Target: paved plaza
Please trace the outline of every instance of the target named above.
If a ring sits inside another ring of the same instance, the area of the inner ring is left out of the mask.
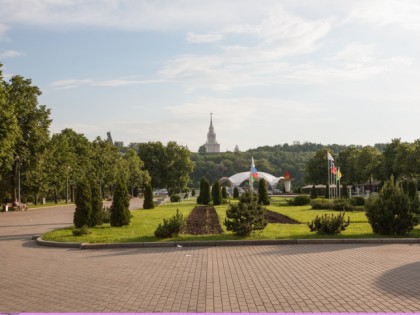
[[[34,235],[71,224],[74,206],[64,206],[18,212],[0,213],[0,312],[420,312],[420,244],[330,244],[263,246],[153,248],[87,250],[39,247],[30,239]]]

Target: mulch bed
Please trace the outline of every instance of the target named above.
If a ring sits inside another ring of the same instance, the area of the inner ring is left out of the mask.
[[[184,233],[196,235],[213,234],[221,234],[222,230],[217,213],[214,207],[210,206],[195,206],[190,215],[186,218],[186,225]]]
[[[284,215],[268,210],[266,210],[265,213],[265,217],[268,223],[272,223],[291,224],[299,224],[301,223]]]

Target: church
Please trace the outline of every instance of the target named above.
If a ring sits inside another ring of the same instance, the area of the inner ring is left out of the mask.
[[[210,125],[209,130],[207,134],[207,140],[204,146],[205,146],[207,154],[208,153],[219,153],[220,151],[220,145],[216,140],[216,134],[215,134],[213,125],[212,120],[212,113],[210,113]]]

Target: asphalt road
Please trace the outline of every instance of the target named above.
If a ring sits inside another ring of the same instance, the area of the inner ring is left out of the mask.
[[[34,235],[72,224],[74,206],[63,206],[18,212],[0,213],[0,312],[266,312],[420,312],[420,244],[335,244],[221,247],[155,248],[88,250],[39,247],[30,239]]]

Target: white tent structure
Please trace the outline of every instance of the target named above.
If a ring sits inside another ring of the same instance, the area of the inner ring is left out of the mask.
[[[235,186],[239,187],[242,183],[249,180],[250,176],[250,171],[246,171],[248,172],[244,172],[238,173],[230,177],[224,177],[219,180],[219,182],[221,185],[227,182],[234,186]],[[280,180],[285,180],[286,179],[282,176],[280,177],[276,177],[270,174],[264,172],[258,171],[258,176],[257,181],[262,178],[270,185],[272,189],[274,189]]]

